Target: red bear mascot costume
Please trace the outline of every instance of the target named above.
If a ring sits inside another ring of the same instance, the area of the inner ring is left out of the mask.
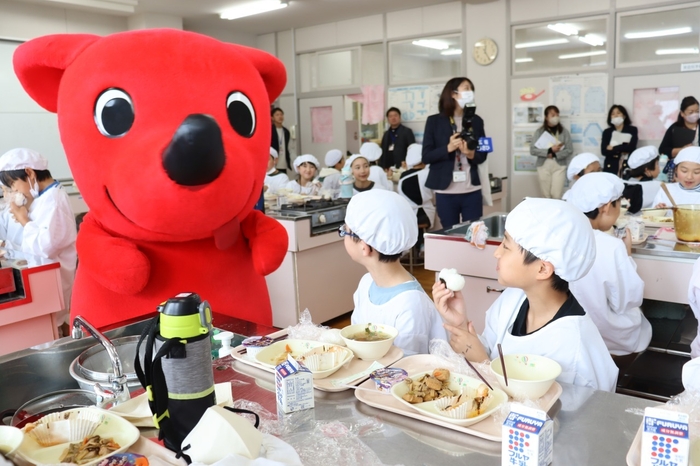
[[[153,313],[159,303],[181,292],[194,291],[210,302],[214,311],[270,326],[272,314],[264,276],[279,268],[287,249],[287,233],[278,222],[253,209],[262,192],[271,135],[269,107],[287,82],[283,63],[265,52],[219,41],[203,35],[176,30],[154,29],[119,33],[105,37],[67,34],[41,37],[20,45],[14,56],[14,69],[25,90],[42,107],[58,114],[59,131],[72,173],[90,210],[80,228],[77,243],[79,261],[71,307],[71,317],[81,314],[98,327]]]

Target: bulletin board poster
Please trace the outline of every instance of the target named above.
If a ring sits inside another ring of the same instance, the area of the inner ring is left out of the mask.
[[[398,108],[401,112],[403,122],[414,122],[427,120],[428,116],[438,113],[438,106],[439,100],[444,84],[437,85],[422,85],[388,88],[387,108],[394,107]]]
[[[521,152],[519,153],[514,153],[514,170],[517,172],[535,172],[537,168],[536,164],[537,162],[537,157],[533,156],[526,152]]]
[[[565,126],[570,132],[574,148],[574,153],[589,152],[600,155],[600,144],[603,130],[607,127],[607,99],[608,77],[604,72],[599,74],[554,76],[549,79],[550,89],[550,103],[559,107],[561,124]]]
[[[680,90],[678,86],[672,87],[637,89],[633,90],[633,123],[638,129],[638,136],[640,140],[649,141],[657,141],[662,139],[666,131],[676,120],[680,107],[679,103],[680,95]]]

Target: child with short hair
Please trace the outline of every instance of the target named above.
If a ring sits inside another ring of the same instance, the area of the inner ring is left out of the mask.
[[[601,171],[600,159],[594,154],[585,152],[575,156],[568,165],[566,173],[570,189],[573,183],[586,174]],[[567,200],[570,192],[569,188],[562,197],[563,200]]]
[[[315,180],[320,164],[315,156],[308,154],[297,157],[293,162],[294,170],[299,176],[298,180],[290,181],[285,187],[294,193],[305,195],[316,195],[321,187],[321,183]]]
[[[326,167],[322,168],[318,178],[322,183],[322,189],[336,192],[340,190],[340,183],[341,171],[345,163],[345,159],[342,152],[337,149],[332,149],[325,154],[325,163]]]
[[[525,198],[506,218],[504,240],[494,254],[498,261],[497,270],[499,283],[508,287],[486,313],[486,326],[482,335],[477,335],[468,317],[462,291],[450,291],[439,280],[433,287],[433,299],[449,333],[452,349],[471,361],[478,362],[499,358],[497,345],[501,343],[504,354],[530,353],[547,357],[559,363],[563,370],[557,381],[614,392],[618,371],[595,325],[569,290],[569,283],[577,280],[584,276],[592,266],[595,256],[595,240],[590,224],[584,215],[572,206],[561,200],[537,198]]]
[[[667,187],[676,204],[696,204],[700,203],[700,147],[696,146],[692,146],[683,148],[674,159],[675,166],[675,171],[677,182],[668,184]],[[663,190],[659,190],[654,199],[653,204],[656,208],[670,207],[671,203],[667,196]]]
[[[264,191],[275,195],[279,189],[285,187],[290,181],[286,173],[279,171],[276,167],[278,157],[278,153],[274,148],[270,147],[270,155],[268,162],[266,175],[264,181]]]
[[[373,181],[369,178],[370,174],[370,167],[369,162],[366,157],[360,154],[356,154],[348,158],[344,165],[350,167],[352,171],[352,175],[354,179],[353,186],[353,195],[363,192],[376,189],[385,190],[384,186]]]
[[[620,368],[625,362],[619,357],[639,353],[647,348],[652,336],[652,328],[640,309],[643,300],[644,282],[636,271],[637,265],[631,257],[631,235],[628,229],[624,241],[607,233],[617,221],[620,213],[620,201],[623,194],[624,184],[618,177],[610,173],[592,173],[578,181],[572,189],[568,201],[587,216],[594,231],[596,247],[596,256],[592,268],[584,277],[570,284],[570,290],[596,325],[609,351]]]
[[[398,335],[393,343],[407,354],[428,354],[430,340],[437,338],[446,340],[446,334],[440,318],[430,298],[416,279],[404,269],[399,260],[402,253],[409,250],[416,243],[418,232],[415,216],[407,201],[394,192],[385,190],[371,190],[354,195],[347,206],[345,223],[338,232],[344,239],[347,253],[356,262],[366,267],[368,273],[363,276],[353,297],[355,306],[351,319],[351,324],[379,323],[397,328]]]
[[[642,187],[643,197],[642,208],[651,208],[655,198],[661,187],[661,182],[656,179],[660,172],[659,159],[660,157],[656,146],[646,146],[637,149],[632,152],[627,162],[629,169],[623,174],[623,178],[627,184],[637,184]]]
[[[360,154],[369,162],[369,179],[384,189],[393,190],[393,184],[387,177],[386,173],[377,163],[382,155],[382,150],[380,146],[373,142],[364,142],[360,148]]]

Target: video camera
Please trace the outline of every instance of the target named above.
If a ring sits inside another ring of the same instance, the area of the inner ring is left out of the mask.
[[[472,120],[476,113],[476,105],[472,103],[473,104],[466,104],[463,109],[462,124],[462,129],[459,135],[459,137],[465,141],[469,150],[475,150],[478,146],[478,138],[474,134],[472,126]]]

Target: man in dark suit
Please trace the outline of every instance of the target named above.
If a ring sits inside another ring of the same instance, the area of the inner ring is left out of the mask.
[[[288,129],[283,126],[284,118],[284,111],[280,108],[277,107],[272,110],[272,128],[271,147],[278,151],[279,156],[276,168],[280,171],[285,172],[292,167],[289,149],[290,133]]]
[[[406,127],[401,124],[401,113],[398,108],[393,107],[387,110],[386,116],[390,126],[389,130],[384,133],[381,145],[383,154],[380,160],[380,165],[386,170],[390,169],[392,166],[398,168],[405,165],[405,158],[408,147],[416,141],[412,130]]]

